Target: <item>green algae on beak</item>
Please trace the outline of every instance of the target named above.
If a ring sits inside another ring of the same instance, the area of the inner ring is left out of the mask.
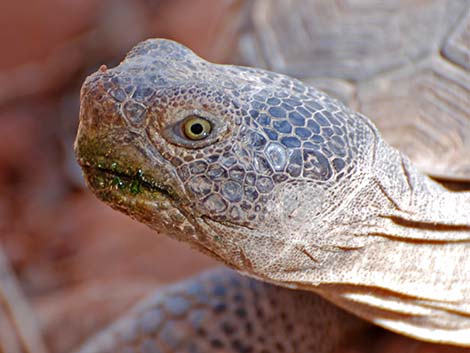
[[[170,192],[157,183],[146,177],[140,168],[135,171],[131,168],[117,168],[108,169],[102,165],[92,166],[82,165],[86,179],[94,189],[112,189],[121,193],[136,196],[145,192],[151,194],[163,194],[167,197],[173,197]]]
[[[140,159],[138,154],[133,150],[123,148],[120,152],[116,149],[115,143],[106,141],[106,139],[80,137],[82,138],[78,138],[75,146],[78,160],[88,184],[94,193],[102,200],[110,204],[117,202],[121,204],[131,202],[131,199],[138,198],[142,201],[153,202],[159,204],[164,204],[163,200],[175,199],[175,195],[144,171],[142,166],[146,164],[144,160],[139,163]]]

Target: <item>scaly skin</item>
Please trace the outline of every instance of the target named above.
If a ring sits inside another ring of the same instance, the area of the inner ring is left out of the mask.
[[[466,269],[470,268],[470,194],[449,192],[416,170],[406,157],[386,144],[369,120],[319,91],[289,77],[258,69],[211,64],[199,58],[185,47],[167,40],[148,40],[135,47],[120,65],[112,69],[104,67],[88,78],[83,87],[79,130],[76,142],[76,153],[89,185],[98,197],[113,207],[150,226],[180,240],[250,276],[280,285],[316,292],[340,306],[383,327],[424,340],[470,347],[470,287]],[[204,139],[193,140],[183,131],[193,117],[204,119],[211,127]]]
[[[151,297],[137,307],[125,317],[100,334],[81,349],[78,353],[146,353],[151,352],[206,353],[211,352],[238,353],[331,352],[367,326],[364,322],[332,305],[319,296],[308,293],[280,288],[241,276],[227,270],[218,269],[202,275],[194,279],[174,286]]]

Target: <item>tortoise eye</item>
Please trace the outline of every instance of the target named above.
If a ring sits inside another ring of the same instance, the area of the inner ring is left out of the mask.
[[[212,124],[207,120],[198,116],[193,115],[187,118],[183,123],[183,130],[184,134],[188,139],[193,140],[201,140],[207,137],[210,133],[212,129]]]

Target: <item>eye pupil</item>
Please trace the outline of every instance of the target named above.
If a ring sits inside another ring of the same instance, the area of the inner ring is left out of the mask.
[[[204,130],[204,127],[199,123],[194,123],[190,128],[191,132],[196,135],[200,135]]]

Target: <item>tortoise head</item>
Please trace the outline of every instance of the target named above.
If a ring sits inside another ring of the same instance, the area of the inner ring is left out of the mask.
[[[234,267],[264,276],[262,269],[277,263],[292,263],[289,249],[300,242],[307,232],[317,234],[317,244],[327,241],[330,214],[341,218],[341,210],[347,208],[347,200],[334,199],[357,183],[360,169],[368,168],[372,129],[363,119],[323,93],[286,76],[258,69],[208,63],[183,46],[169,40],[148,40],[136,46],[119,66],[109,69],[104,67],[86,79],[81,92],[80,124],[75,146],[77,157],[89,185],[96,195],[113,207],[158,230],[185,241]]]

